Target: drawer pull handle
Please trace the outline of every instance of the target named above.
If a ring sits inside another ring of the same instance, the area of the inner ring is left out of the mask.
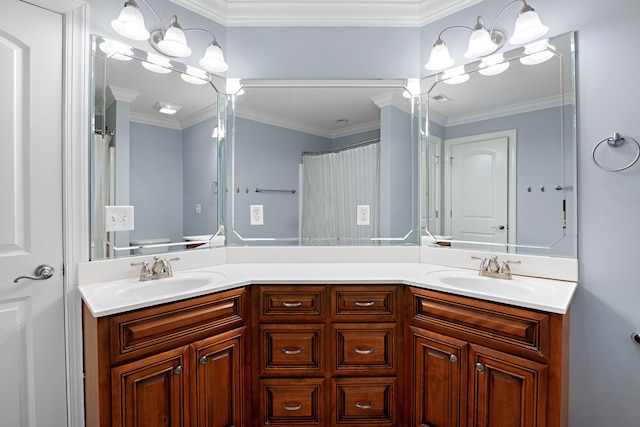
[[[356,407],[360,409],[370,409],[374,407],[374,402],[371,402],[367,405],[363,404],[358,401],[356,401],[355,404]]]
[[[364,302],[356,301],[355,304],[356,306],[363,307],[369,307],[375,305],[375,303],[374,301]]]
[[[301,353],[302,351],[301,347],[294,350],[290,350],[285,348],[282,348],[282,353],[283,353],[287,355],[296,355]]]
[[[286,302],[282,302],[282,305],[289,308],[298,307],[302,306],[302,302],[288,302],[284,301]]]
[[[354,351],[358,354],[365,355],[370,354],[374,352],[374,348],[371,348],[366,350],[362,350],[356,347]]]
[[[296,411],[301,409],[302,408],[302,404],[299,403],[295,406],[287,406],[287,404],[283,402],[282,407],[283,409],[289,411]]]

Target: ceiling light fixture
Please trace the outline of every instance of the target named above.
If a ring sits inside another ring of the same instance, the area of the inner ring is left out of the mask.
[[[157,110],[161,113],[163,114],[172,115],[178,112],[182,107],[179,105],[174,104],[165,102],[158,102],[156,106]]]
[[[159,16],[147,0],[142,0],[154,14],[160,25],[161,29],[150,32],[146,29],[143,16],[138,5],[135,0],[127,0],[117,19],[111,22],[112,28],[121,35],[130,39],[141,41],[148,40],[153,48],[160,53],[169,57],[188,57],[193,53],[187,43],[185,33],[191,31],[200,31],[208,34],[214,39],[207,48],[199,63],[207,72],[216,73],[227,71],[228,65],[225,61],[222,51],[214,34],[206,29],[198,28],[192,28],[182,29],[175,15],[171,17],[169,27],[165,29]]]
[[[459,28],[471,31],[467,50],[464,54],[465,58],[479,58],[492,54],[501,48],[505,42],[505,34],[500,31],[494,29],[496,22],[511,5],[520,2],[524,4],[515,23],[514,35],[508,40],[512,44],[524,44],[540,38],[548,32],[549,27],[542,25],[539,17],[532,7],[523,0],[514,0],[503,8],[494,20],[489,30],[486,29],[483,18],[478,16],[476,25],[472,28],[465,26],[450,26],[441,31],[431,51],[429,59],[425,66],[426,70],[443,70],[452,66],[454,62],[442,37],[447,30]]]

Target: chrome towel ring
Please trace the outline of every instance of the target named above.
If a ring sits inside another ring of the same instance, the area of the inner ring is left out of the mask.
[[[597,143],[594,147],[592,151],[592,159],[595,164],[602,169],[611,172],[617,172],[625,170],[629,168],[635,164],[640,157],[640,144],[634,139],[630,137],[625,138],[621,136],[618,132],[615,132],[612,137],[605,138]],[[605,142],[612,147],[617,147],[624,143],[627,139],[635,143],[637,150],[636,154],[634,158],[630,163],[623,167],[613,169],[607,168],[600,164],[596,159],[596,151],[601,144]]]

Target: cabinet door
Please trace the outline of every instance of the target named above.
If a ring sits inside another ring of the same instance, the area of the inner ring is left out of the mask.
[[[413,346],[413,388],[414,408],[413,427],[433,426],[442,427],[462,427],[466,425],[467,366],[468,352],[468,346],[466,342],[417,328],[412,326]]]
[[[193,410],[193,416],[198,427],[239,427],[243,425],[242,416],[243,411],[242,398],[243,335],[244,327],[193,344],[192,349],[195,356],[195,367],[194,371],[195,394],[192,398]]]
[[[547,365],[531,361],[479,346],[471,345],[469,367],[471,373],[471,381],[469,393],[470,427],[546,427],[547,373]]]
[[[188,378],[184,368],[189,348],[185,346],[114,368],[112,370],[112,423],[114,427],[126,426],[137,427],[182,426],[188,424],[187,415],[185,408],[185,395],[188,391]]]

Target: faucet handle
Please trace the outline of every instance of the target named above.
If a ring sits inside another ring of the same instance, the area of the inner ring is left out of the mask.
[[[488,267],[488,259],[485,257],[471,256],[471,259],[480,260],[481,262],[479,268],[479,272],[486,271]]]
[[[500,273],[507,274],[511,274],[511,271],[509,265],[512,264],[521,264],[521,260],[503,260],[502,266],[500,270]]]

